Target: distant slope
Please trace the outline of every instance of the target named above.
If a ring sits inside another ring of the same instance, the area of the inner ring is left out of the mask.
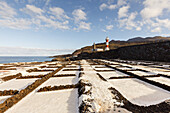
[[[138,37],[127,40],[127,42],[142,42],[155,41],[170,41],[170,37],[166,37],[156,36],[154,37],[145,37],[147,38]]]

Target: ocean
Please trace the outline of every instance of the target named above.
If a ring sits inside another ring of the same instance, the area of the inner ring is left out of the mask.
[[[46,61],[50,61],[53,59],[48,57],[48,56],[0,56],[0,63],[7,63],[22,62],[39,62]]]

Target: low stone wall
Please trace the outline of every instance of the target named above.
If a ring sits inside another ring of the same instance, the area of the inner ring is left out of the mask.
[[[2,70],[17,70],[17,68],[5,68]]]
[[[77,68],[77,66],[66,66],[66,68]]]
[[[48,66],[45,68],[60,68],[62,66]]]
[[[25,70],[28,72],[33,72],[39,70],[36,68],[31,69]]]
[[[101,80],[106,81],[107,81],[103,76],[98,73],[97,74]]]
[[[14,95],[18,93],[20,91],[16,90],[3,90],[5,91],[0,91],[0,96],[1,96]]]
[[[95,68],[95,71],[100,72],[112,72],[116,70],[96,70]]]
[[[45,75],[32,75],[30,76],[21,76],[16,78],[19,79],[24,79],[37,78],[41,78],[47,76]]]
[[[0,70],[2,70],[6,68],[12,67],[14,66],[7,66],[3,65],[5,66],[0,66]]]
[[[42,70],[44,69],[40,70],[36,68],[32,69],[27,70],[27,72],[42,72],[51,71],[55,71],[50,69]]]
[[[78,88],[79,86],[79,84],[74,84],[72,85],[64,85],[56,86],[50,87],[52,86],[46,86],[44,87],[39,89],[38,92],[51,91],[62,90],[67,89]]]
[[[7,81],[17,77],[21,77],[22,75],[23,74],[19,73],[15,75],[12,75],[1,78],[3,81]]]
[[[53,77],[65,77],[76,76],[76,74],[60,74],[56,75],[51,76]]]
[[[83,68],[79,69],[64,69],[61,71],[83,71]]]
[[[108,79],[118,79],[131,78],[136,78],[132,76],[121,76],[119,77],[111,77]]]
[[[170,76],[162,74],[158,74],[158,75],[168,78],[170,78]]]

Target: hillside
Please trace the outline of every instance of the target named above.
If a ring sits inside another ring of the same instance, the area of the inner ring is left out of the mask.
[[[124,47],[120,47],[120,48],[108,51],[100,52],[96,52],[87,54],[83,54],[83,53],[78,55],[78,59],[88,58],[93,59],[98,59],[96,58],[103,59],[119,59],[132,60],[136,60],[153,61],[157,61],[170,62],[170,41],[167,41],[163,42],[157,42],[148,44],[138,45],[128,46]]]
[[[109,42],[109,46],[110,50],[112,50],[122,47],[128,46],[139,45],[152,43],[156,42],[169,41],[170,41],[170,37],[166,37],[157,36],[153,37],[148,37],[144,38],[140,37],[132,38],[126,41],[112,40]],[[73,53],[73,55],[78,55],[78,54],[86,52],[91,53],[92,51],[91,52],[92,48],[92,44],[91,46],[87,46],[83,47],[80,49],[75,50]],[[96,44],[96,48],[100,48],[105,49],[105,41],[104,43],[100,43]]]

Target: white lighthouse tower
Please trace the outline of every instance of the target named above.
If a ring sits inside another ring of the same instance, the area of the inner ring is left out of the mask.
[[[105,51],[108,51],[109,49],[109,39],[110,38],[106,37],[106,46]]]

